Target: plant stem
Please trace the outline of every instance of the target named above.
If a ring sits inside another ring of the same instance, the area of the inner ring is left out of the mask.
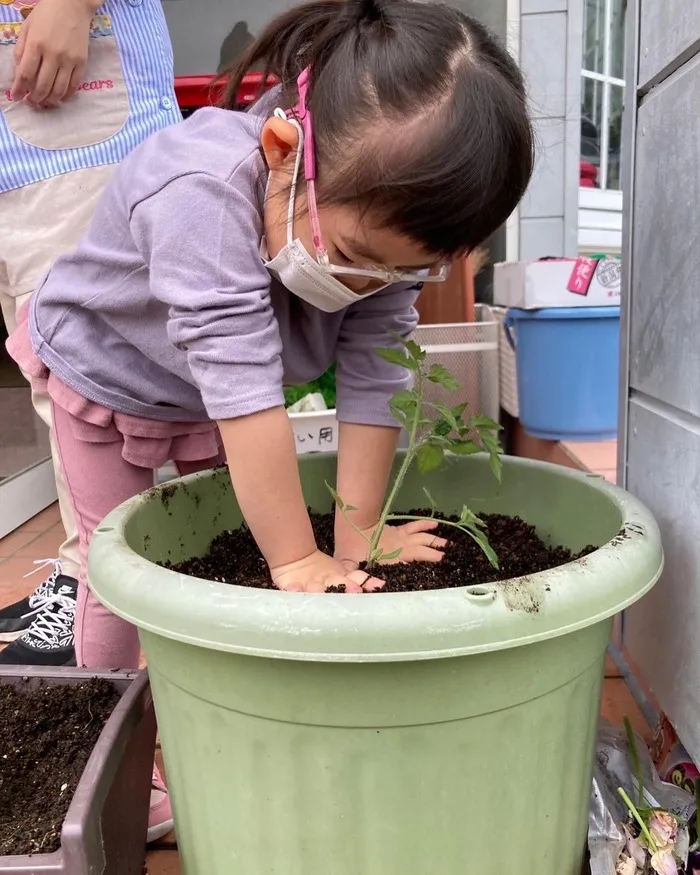
[[[345,520],[356,533],[362,537],[364,541],[371,545],[371,537],[369,536],[361,529],[350,519],[349,512],[345,510],[341,509],[341,513],[342,513]]]
[[[618,790],[619,795],[621,796],[628,807],[629,811],[637,822],[653,854],[658,852],[658,848],[652,836],[639,812],[625,791],[621,786]]]
[[[644,804],[644,792],[642,768],[634,734],[629,718],[625,715],[624,720],[624,724],[635,777],[637,781],[638,791],[638,807],[641,808]]]
[[[387,522],[400,521],[422,521],[430,518],[424,516],[403,514],[389,514],[387,518]],[[449,520],[443,519],[439,519],[438,522],[442,525],[450,526],[464,532],[468,529],[464,526]]]
[[[400,521],[422,521],[427,518],[423,516],[399,514],[389,514],[387,517],[387,522]],[[462,525],[446,519],[439,519],[440,526],[441,525],[449,526],[457,529],[463,533],[473,537],[472,533],[467,526]]]
[[[381,515],[369,544],[369,558],[370,564],[377,552],[380,539],[385,527],[398,492],[413,461],[416,450],[416,440],[422,412],[423,380],[422,370],[416,371],[417,381],[417,401],[413,419],[409,433],[409,443],[406,454],[392,485],[391,489],[382,509]]]

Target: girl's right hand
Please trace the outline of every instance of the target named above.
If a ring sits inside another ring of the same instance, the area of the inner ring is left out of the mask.
[[[271,576],[278,589],[287,591],[304,592],[324,592],[331,586],[345,586],[345,593],[360,593],[381,588],[385,584],[380,579],[373,577],[358,569],[348,570],[338,561],[317,549],[307,557],[292,563],[271,569]]]
[[[283,406],[218,422],[228,462],[233,488],[244,517],[270,570],[273,581],[280,590],[322,593],[329,587],[344,587],[347,593],[358,593],[383,586],[383,582],[355,568],[346,568],[338,561],[318,550],[300,482],[298,462],[291,422]]]

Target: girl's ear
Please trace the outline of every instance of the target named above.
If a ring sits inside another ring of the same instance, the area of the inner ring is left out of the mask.
[[[290,155],[295,153],[299,142],[299,134],[295,125],[283,119],[273,116],[264,124],[261,135],[261,145],[268,166],[271,171],[276,171],[281,169]]]

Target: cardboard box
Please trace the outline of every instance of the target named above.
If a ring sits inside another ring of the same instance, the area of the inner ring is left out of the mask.
[[[578,258],[542,260],[535,262],[513,262],[496,264],[494,272],[494,304],[498,306],[531,309],[559,307],[582,307],[619,306],[621,290],[621,261],[615,258],[598,259],[582,257]]]

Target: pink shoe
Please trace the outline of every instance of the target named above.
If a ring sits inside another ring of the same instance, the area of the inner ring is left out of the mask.
[[[152,843],[162,838],[172,830],[174,825],[173,816],[168,793],[162,778],[155,764],[152,775],[152,785],[148,826],[147,837],[147,843]]]

